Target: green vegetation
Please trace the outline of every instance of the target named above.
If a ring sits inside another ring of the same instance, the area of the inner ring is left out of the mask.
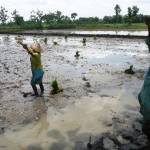
[[[78,50],[77,52],[76,50],[76,54],[74,56],[77,58],[79,58],[80,55]]]
[[[133,29],[139,30],[142,29],[147,29],[146,25],[144,23],[144,15],[140,14],[138,14],[140,9],[136,6],[128,7],[126,15],[121,15],[121,9],[119,5],[118,4],[114,7],[114,11],[115,15],[111,16],[105,16],[101,19],[97,17],[81,17],[77,18],[78,14],[74,12],[72,13],[71,13],[70,17],[68,16],[63,15],[61,11],[51,12],[45,14],[40,10],[34,10],[32,11],[29,19],[24,21],[24,17],[20,15],[18,11],[14,10],[11,14],[11,16],[8,16],[8,12],[5,8],[1,6],[0,9],[0,32],[17,32],[25,30],[44,29],[105,29],[110,30],[114,29],[119,30],[126,29],[124,30]]]
[[[147,29],[147,26],[143,23],[136,23],[132,24],[87,24],[77,25],[77,27],[75,28],[80,29],[102,29],[113,30],[111,29],[118,30],[134,30],[132,29],[140,30]]]
[[[83,24],[77,25],[74,27],[71,28],[74,29],[86,29],[84,30],[89,29],[94,30],[98,29],[107,30],[146,30],[147,28],[147,26],[143,23],[137,23],[135,24],[130,24],[132,25],[126,24]],[[2,26],[1,24],[0,29],[0,33],[12,33],[19,32],[24,30],[28,30],[41,29],[37,24],[37,26],[35,25],[32,26],[26,25],[19,27],[21,26]],[[54,25],[54,27],[52,26],[51,28],[43,27],[41,28],[43,29],[70,29],[72,29],[67,26],[66,28],[65,27],[63,28],[59,26],[58,28]]]
[[[54,80],[54,82],[53,80],[51,84],[52,88],[50,95],[51,94],[56,94],[60,92],[64,92],[62,91],[64,90],[59,88],[57,80]]]
[[[17,27],[4,26],[0,26],[0,33],[13,33],[23,31],[23,29],[19,27],[15,26]]]

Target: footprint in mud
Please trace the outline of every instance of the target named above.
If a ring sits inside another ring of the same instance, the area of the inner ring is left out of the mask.
[[[27,149],[28,150],[43,150],[40,144],[32,144],[28,146]]]
[[[117,123],[124,123],[126,122],[122,119],[115,117],[113,117],[112,120]]]
[[[21,92],[22,95],[24,95],[22,96],[26,98],[27,97],[32,95],[32,92]]]
[[[82,79],[83,81],[87,81],[89,80],[85,77],[83,77]]]
[[[112,121],[111,120],[109,121],[103,121],[103,124],[108,127],[112,127]]]
[[[0,134],[3,134],[5,131],[5,127],[0,127]]]
[[[90,88],[91,86],[90,82],[86,82],[85,85],[85,87]]]
[[[73,130],[67,132],[67,135],[70,137],[75,136],[80,130],[80,128],[77,128]]]
[[[126,106],[125,104],[125,108],[126,108],[131,111],[136,111],[137,113],[138,109],[138,108],[127,104]]]
[[[65,149],[68,144],[63,141],[57,141],[59,142],[54,142],[51,146],[50,144],[49,150],[65,150]]]
[[[52,138],[57,139],[61,141],[62,140],[66,138],[57,130],[50,130],[52,131],[48,131],[47,136]]]
[[[102,94],[102,95],[99,96],[102,97],[109,97],[113,98],[114,97],[106,94]]]

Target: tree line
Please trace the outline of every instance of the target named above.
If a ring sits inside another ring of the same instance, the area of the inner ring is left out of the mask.
[[[106,16],[103,18],[103,22],[106,23],[129,23],[127,24],[136,23],[143,23],[144,21],[144,15],[142,14],[138,14],[139,12],[139,8],[136,6],[128,7],[127,12],[127,14],[125,15],[121,15],[121,9],[119,5],[118,4],[114,7],[115,13],[115,15],[111,16]]]
[[[21,16],[17,10],[14,10],[11,14],[11,16],[8,15],[8,11],[5,7],[1,6],[0,9],[0,24],[3,25],[19,26],[29,28],[39,28],[46,27],[50,28],[62,26],[63,28],[63,26],[67,28],[72,27],[72,28],[79,24],[98,24],[103,23],[105,24],[126,23],[130,24],[135,23],[143,23],[144,21],[144,16],[143,14],[139,14],[139,8],[136,6],[128,7],[126,15],[121,15],[121,9],[119,5],[117,3],[116,6],[114,8],[114,15],[112,16],[104,16],[102,19],[97,17],[78,17],[78,13],[74,12],[70,14],[72,15],[68,16],[63,15],[61,11],[51,12],[44,14],[43,11],[37,9],[32,11],[29,19],[25,21],[23,16]]]

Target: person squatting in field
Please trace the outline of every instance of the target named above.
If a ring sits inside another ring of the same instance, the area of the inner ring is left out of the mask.
[[[44,92],[44,87],[42,81],[44,73],[41,61],[41,48],[40,44],[36,42],[32,44],[30,45],[32,46],[27,46],[29,45],[25,44],[21,41],[17,41],[18,44],[22,45],[25,50],[27,50],[28,54],[30,54],[31,68],[32,74],[31,85],[33,89],[34,93],[31,95],[33,96],[42,96]],[[40,95],[39,94],[37,89],[36,84],[39,84],[41,91]]]

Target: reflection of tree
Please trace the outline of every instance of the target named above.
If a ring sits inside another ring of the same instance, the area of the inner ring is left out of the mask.
[[[39,128],[37,132],[37,136],[38,136],[44,131],[48,132],[46,131],[48,131],[49,123],[47,120],[47,114],[45,113],[43,114],[42,114],[40,119],[38,123],[39,125],[40,123]]]

